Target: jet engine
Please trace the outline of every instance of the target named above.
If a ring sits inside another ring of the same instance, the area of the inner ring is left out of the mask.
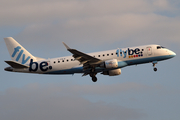
[[[121,69],[120,68],[118,69],[113,70],[105,71],[102,73],[101,74],[105,75],[114,76],[122,74],[121,73]]]
[[[118,67],[118,63],[117,59],[110,59],[112,60],[108,60],[100,64],[100,67],[105,68],[111,69],[112,68],[117,68]]]

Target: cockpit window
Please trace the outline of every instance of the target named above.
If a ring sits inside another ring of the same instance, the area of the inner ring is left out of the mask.
[[[157,49],[161,49],[161,46],[157,46]]]
[[[157,49],[161,49],[166,47],[161,46],[157,46]]]

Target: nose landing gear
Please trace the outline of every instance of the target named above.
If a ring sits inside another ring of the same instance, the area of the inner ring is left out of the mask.
[[[153,61],[152,63],[154,68],[153,69],[156,73],[157,69],[156,67],[155,67],[157,63],[157,61]]]
[[[156,66],[154,69],[155,73],[157,70]]]

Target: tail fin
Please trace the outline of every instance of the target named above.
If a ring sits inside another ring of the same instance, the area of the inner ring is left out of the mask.
[[[32,58],[35,62],[36,61],[36,57],[35,57],[32,55],[23,47],[16,41],[11,37],[7,37],[9,38],[4,38],[4,40],[8,49],[10,55],[12,60],[22,64],[26,64],[31,62],[30,61]]]

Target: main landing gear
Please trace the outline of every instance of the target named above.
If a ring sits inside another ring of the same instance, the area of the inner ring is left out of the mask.
[[[157,63],[157,61],[153,61],[152,63],[154,68],[153,69],[156,73],[157,69],[156,67],[155,67]]]
[[[92,79],[93,82],[97,82],[97,79],[96,74],[98,73],[96,73],[94,68],[92,68],[91,71],[91,73],[89,74]]]
[[[91,73],[89,74],[92,79],[93,82],[97,82],[97,79],[96,74],[98,73]]]
[[[95,75],[93,78],[92,76],[92,81],[95,82],[97,82],[97,77]]]

